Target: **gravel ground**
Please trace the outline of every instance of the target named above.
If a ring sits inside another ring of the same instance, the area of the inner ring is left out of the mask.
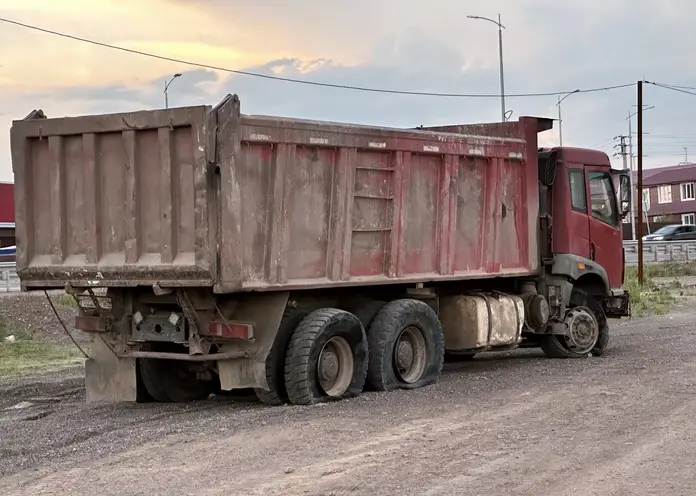
[[[549,360],[535,350],[486,355],[471,362],[449,364],[439,383],[421,390],[363,394],[357,399],[319,406],[269,408],[219,398],[188,405],[86,404],[81,371],[0,382],[0,484],[3,494],[60,494],[395,495],[403,494],[442,495],[476,494],[485,495],[693,495],[696,482],[696,421],[696,341],[692,336],[695,313],[692,303],[664,316],[624,321],[615,326],[608,355],[580,360]]]

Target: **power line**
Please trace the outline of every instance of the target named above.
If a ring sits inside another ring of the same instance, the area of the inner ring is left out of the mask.
[[[665,83],[665,86],[667,86],[671,88],[681,89],[690,90],[696,90],[696,87],[692,86],[678,85],[666,85]],[[656,83],[649,83],[652,84],[658,84]]]
[[[603,147],[609,145],[610,145],[614,142],[615,138],[612,138],[605,140],[593,146],[592,148],[596,148]]]
[[[689,91],[686,90],[681,87],[658,83],[656,82],[646,81],[644,82],[658,87],[659,87],[682,93],[688,94],[696,97],[696,93]]]
[[[32,30],[97,46],[184,65],[241,75],[277,81],[347,90],[417,96],[463,98],[500,98],[500,94],[472,94],[425,92],[399,90],[347,85],[297,79],[240,70],[236,70],[187,60],[174,58],[143,51],[127,48],[73,35],[44,28],[0,17],[0,22],[10,24]],[[632,87],[635,83],[625,84],[568,91],[562,91],[533,93],[505,94],[505,98],[557,96],[565,95],[569,93],[590,93]]]

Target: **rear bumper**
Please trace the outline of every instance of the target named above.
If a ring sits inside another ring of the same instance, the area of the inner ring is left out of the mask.
[[[630,317],[631,313],[630,302],[630,296],[629,292],[623,289],[613,289],[611,292],[611,296],[604,301],[604,309],[605,313],[608,318],[615,318]]]

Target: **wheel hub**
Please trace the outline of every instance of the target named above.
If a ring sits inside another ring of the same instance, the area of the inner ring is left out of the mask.
[[[394,345],[394,368],[398,378],[404,382],[411,384],[416,382],[421,379],[425,371],[427,362],[427,347],[425,339],[421,330],[415,326],[411,326],[406,328],[401,332]]]
[[[342,337],[338,336],[334,336],[325,343],[319,355],[317,363],[317,378],[320,388],[330,397],[340,397],[347,391],[350,386],[354,371],[354,359],[352,350],[350,344]]]
[[[414,351],[413,346],[411,342],[402,340],[398,345],[397,354],[397,364],[400,369],[407,369],[411,367],[413,363],[414,357]]]
[[[578,354],[584,354],[589,353],[596,344],[599,338],[599,326],[596,319],[589,309],[582,307],[576,307],[568,312],[565,321],[568,327],[568,334],[566,337],[566,343],[569,349]]]
[[[333,350],[326,350],[322,355],[320,359],[319,369],[320,375],[322,380],[327,381],[334,381],[338,375],[339,367],[339,363],[338,358],[336,354]]]

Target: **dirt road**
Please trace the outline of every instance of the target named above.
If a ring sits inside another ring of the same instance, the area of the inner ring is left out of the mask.
[[[269,408],[219,399],[188,405],[85,405],[82,381],[70,375],[0,384],[0,486],[3,494],[59,494],[398,495],[402,494],[453,495],[692,495],[696,486],[696,346],[695,313],[683,310],[669,315],[625,322],[616,327],[608,356],[574,361],[548,360],[535,350],[487,356],[468,363],[450,364],[439,384],[418,391],[363,395],[357,399],[323,406]]]

